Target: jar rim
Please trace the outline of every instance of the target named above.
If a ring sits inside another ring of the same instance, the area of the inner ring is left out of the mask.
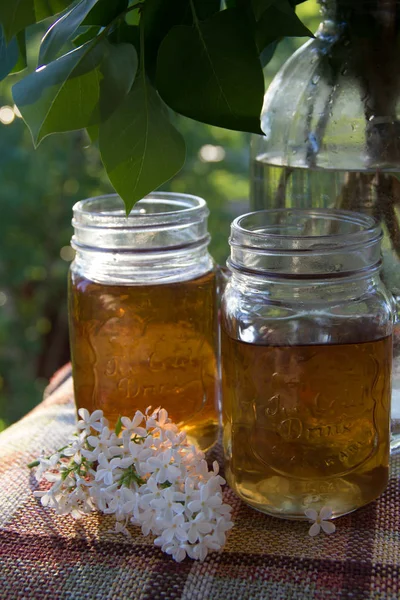
[[[74,223],[92,227],[109,228],[121,227],[126,229],[162,225],[168,226],[190,222],[194,222],[207,216],[209,211],[203,198],[190,194],[158,191],[149,194],[135,204],[131,212],[127,216],[122,199],[118,194],[110,194],[97,196],[79,201],[73,206]]]
[[[307,278],[347,277],[351,274],[371,273],[379,269],[381,264],[380,245],[382,234],[381,226],[374,218],[364,214],[336,209],[287,209],[283,208],[252,212],[237,218],[232,224],[230,237],[231,255],[227,265],[234,270],[274,277]]]
[[[238,217],[232,222],[230,244],[234,245],[238,244],[255,248],[269,250],[293,250],[295,245],[296,251],[321,251],[324,245],[325,250],[336,250],[341,244],[346,245],[361,244],[381,238],[382,234],[380,224],[374,217],[356,212],[337,209],[297,209],[283,208],[281,209],[272,209],[250,212]],[[311,234],[304,233],[304,227],[308,221],[310,223],[317,220],[322,221],[332,229],[329,233]],[[348,231],[334,232],[334,228],[340,224],[347,225]]]

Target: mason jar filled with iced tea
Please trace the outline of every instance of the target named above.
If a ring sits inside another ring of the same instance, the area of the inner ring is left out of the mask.
[[[281,209],[250,213],[234,220],[231,231],[231,256],[228,262],[231,276],[222,300],[222,361],[224,444],[227,480],[238,495],[254,508],[279,517],[305,519],[305,510],[328,506],[335,516],[343,515],[375,499],[386,487],[388,480],[393,309],[392,300],[380,278],[381,257],[380,248],[382,234],[379,225],[369,216],[337,210],[292,210]]]
[[[70,271],[69,298],[70,340],[76,405],[91,410],[102,409],[113,426],[120,415],[133,416],[137,408],[143,411],[149,406],[166,408],[174,421],[184,427],[189,437],[204,449],[215,443],[218,432],[218,375],[215,265],[208,251],[210,237],[207,230],[208,210],[204,199],[184,194],[153,193],[136,204],[127,218],[121,198],[113,195],[84,200],[74,206],[72,247],[77,251]]]

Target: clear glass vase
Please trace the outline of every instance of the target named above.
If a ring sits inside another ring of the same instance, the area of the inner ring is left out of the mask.
[[[400,27],[400,2],[396,0],[321,0],[322,22],[314,39],[307,42],[288,60],[274,79],[265,96],[261,126],[266,136],[253,136],[251,188],[252,205],[253,209],[274,208],[335,208],[364,212],[378,219],[384,232],[383,247],[383,279],[400,306],[400,74],[398,67],[397,39]],[[394,359],[392,410],[392,448],[400,446],[400,325],[396,325],[394,335]]]

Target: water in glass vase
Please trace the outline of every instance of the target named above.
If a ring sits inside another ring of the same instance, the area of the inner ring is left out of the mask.
[[[257,210],[276,208],[335,208],[362,212],[379,219],[385,236],[382,243],[383,263],[382,278],[400,307],[400,174],[382,170],[361,171],[361,165],[364,161],[363,157],[358,156],[349,162],[348,169],[329,169],[322,152],[318,157],[318,164],[325,168],[308,168],[304,154],[300,150],[298,157],[294,156],[290,167],[285,165],[282,158],[265,154],[257,156],[252,163],[251,188],[252,206]],[[393,345],[394,349],[392,405],[392,447],[400,446],[400,323],[394,326]]]

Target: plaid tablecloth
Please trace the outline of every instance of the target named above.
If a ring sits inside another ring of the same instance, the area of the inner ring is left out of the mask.
[[[323,600],[348,598],[354,600],[400,599],[400,454],[393,457],[390,483],[386,492],[378,501],[359,511],[336,521],[337,532],[330,536],[309,537],[307,524],[270,518],[247,507],[227,487],[224,499],[233,506],[234,527],[222,552],[211,554],[203,564],[189,560],[177,564],[134,529],[132,540],[110,533],[112,518],[96,515],[77,521],[69,517],[58,517],[51,510],[43,508],[32,494],[38,484],[25,466],[43,450],[50,451],[62,446],[66,436],[74,429],[75,417],[70,373],[67,368],[57,375],[49,387],[45,399],[38,408],[0,435],[0,598],[10,600],[14,598],[41,599],[105,599],[176,600],[285,599]]]

